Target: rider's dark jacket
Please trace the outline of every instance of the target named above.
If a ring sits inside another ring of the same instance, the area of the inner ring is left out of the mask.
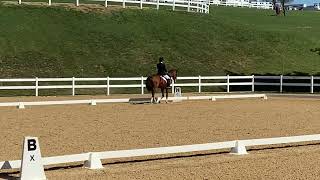
[[[167,70],[165,64],[163,63],[158,63],[157,66],[158,71],[158,75],[166,75],[167,74]]]

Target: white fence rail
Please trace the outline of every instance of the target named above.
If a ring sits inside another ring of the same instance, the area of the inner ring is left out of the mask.
[[[110,95],[110,88],[140,88],[143,95],[146,87],[145,80],[148,78],[141,76],[143,77],[114,78],[110,77],[102,78],[74,78],[76,77],[68,78],[37,78],[11,79],[0,79],[0,90],[35,90],[35,96],[39,96],[39,91],[43,89],[71,89],[71,94],[74,96],[76,93],[76,89],[87,89],[89,88],[106,89],[108,95]],[[196,77],[178,77],[177,82],[185,80],[196,80],[196,82],[189,83],[191,82],[182,83],[184,82],[176,83],[172,83],[172,93],[174,93],[174,87],[198,87],[198,92],[200,93],[202,87],[211,86],[222,86],[226,87],[228,93],[230,90],[230,86],[251,86],[254,91],[253,82],[253,76],[198,76]],[[66,82],[69,84],[59,85],[40,85],[44,82],[48,83],[57,82]],[[15,85],[17,86],[9,85],[3,85],[3,83],[15,83],[13,82],[26,83],[33,83],[29,85]],[[76,84],[79,82],[84,82],[82,81],[91,82],[99,82],[99,84],[82,85]],[[112,84],[112,82],[117,82],[121,81],[132,81],[132,84]],[[230,82],[230,80],[238,80],[236,79],[248,80],[245,82]],[[203,82],[208,80],[223,80],[226,82]]]
[[[254,85],[257,86],[278,86],[279,88],[279,92],[283,92],[283,87],[309,87],[310,89],[310,93],[314,93],[314,87],[320,87],[320,81],[317,82],[319,83],[315,83],[315,81],[320,80],[320,77],[312,76],[285,76],[282,75],[278,76],[256,76],[254,77],[255,81]],[[273,81],[271,82],[265,82],[266,80],[269,81]]]
[[[233,148],[241,148],[245,150],[246,147],[254,146],[267,145],[283,144],[305,142],[320,141],[320,134],[315,134],[313,135],[294,136],[288,137],[282,137],[259,139],[239,140],[222,142],[202,144],[186,145],[180,146],[162,147],[142,149],[123,150],[113,151],[97,152],[93,152],[61,156],[47,157],[42,158],[43,165],[51,165],[68,163],[86,161],[90,161],[90,154],[94,154],[96,159],[107,159],[120,158],[135,157],[144,156],[159,155],[172,154],[183,153],[198,152],[203,151],[224,149]],[[21,160],[15,160],[13,161],[4,161],[0,162],[0,167],[6,167],[2,169],[17,169],[21,168]]]
[[[109,3],[113,3],[113,4],[117,3],[121,4],[123,8],[125,8],[129,5],[138,5],[142,10],[143,6],[144,6],[148,5],[146,6],[154,5],[158,10],[160,6],[168,6],[172,7],[173,12],[177,7],[185,9],[189,12],[191,11],[203,13],[209,13],[209,1],[207,0],[90,0],[93,2],[97,1],[104,2],[104,6],[107,7]],[[74,5],[78,6],[80,5],[80,1],[76,0]],[[53,2],[52,0],[48,0],[48,5],[51,6]],[[23,0],[19,0],[18,3],[21,4]]]
[[[20,109],[24,109],[26,105],[27,106],[35,106],[56,105],[62,105],[81,104],[85,104],[96,105],[99,103],[130,103],[130,99],[128,98],[122,98],[120,99],[100,99],[78,100],[73,100],[51,101],[42,101],[20,102],[0,102],[0,107],[17,107]],[[193,100],[210,100],[215,101],[219,99],[233,99],[254,98],[262,98],[267,99],[267,96],[264,94],[242,94],[240,95],[230,95],[208,96],[196,96],[174,97],[168,97],[169,102],[170,101],[174,101]],[[150,104],[152,102],[151,97],[149,100]],[[165,99],[159,99],[159,101],[163,100],[167,100]]]
[[[114,78],[113,77],[97,78],[74,78],[76,77],[68,78],[34,78],[12,79],[0,79],[0,94],[2,90],[34,90],[36,96],[38,96],[41,90],[50,89],[70,89],[73,96],[75,95],[77,89],[105,89],[107,94],[110,95],[110,89],[119,88],[137,88],[141,89],[141,94],[144,94],[146,85],[145,84],[146,77],[140,77]],[[283,87],[310,87],[310,93],[314,93],[314,87],[320,87],[320,77],[308,76],[253,76],[230,76],[204,76],[182,77],[177,77],[177,82],[172,84],[172,93],[174,93],[174,87],[197,87],[199,93],[203,92],[202,87],[224,87],[229,94],[230,90],[230,87],[237,86],[246,86],[253,92],[255,92],[255,86],[278,86],[280,92],[283,92]],[[18,85],[13,85],[10,83],[21,83]],[[118,83],[125,81],[122,85]],[[61,84],[51,84],[58,82]],[[314,82],[318,80],[318,84]],[[84,82],[89,84],[83,84]],[[92,84],[93,81],[96,84]],[[65,83],[62,86],[61,83]]]
[[[263,9],[273,9],[273,4],[270,2],[252,2],[241,0],[226,0],[222,1],[218,0],[210,0],[210,5],[225,6],[242,7],[254,8]]]

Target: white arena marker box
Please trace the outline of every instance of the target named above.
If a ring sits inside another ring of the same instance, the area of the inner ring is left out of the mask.
[[[21,177],[20,175],[21,180],[46,180],[46,178],[42,161],[40,149],[39,142],[37,137],[25,137],[23,145],[23,155],[21,163],[21,168],[20,173],[21,171]]]

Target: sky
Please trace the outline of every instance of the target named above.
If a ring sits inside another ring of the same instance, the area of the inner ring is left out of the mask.
[[[294,4],[302,4],[313,5],[315,3],[320,3],[320,0],[294,0],[293,3]]]

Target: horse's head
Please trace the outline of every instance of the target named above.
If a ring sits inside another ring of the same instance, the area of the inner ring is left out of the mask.
[[[173,81],[176,82],[177,76],[177,70],[176,69],[172,69],[168,71],[169,76],[173,78],[171,79],[175,80]]]

